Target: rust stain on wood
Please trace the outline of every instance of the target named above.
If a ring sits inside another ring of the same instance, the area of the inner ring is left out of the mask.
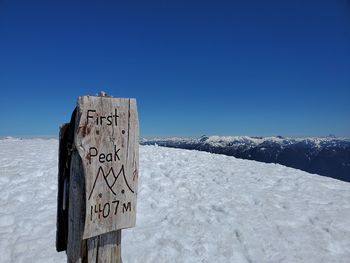
[[[91,131],[91,127],[86,124],[83,125],[78,127],[77,133],[81,133],[83,138],[84,137],[85,137],[90,134]]]

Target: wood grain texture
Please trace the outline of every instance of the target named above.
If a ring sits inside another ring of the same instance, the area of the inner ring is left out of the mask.
[[[72,263],[78,263],[87,262],[83,260],[86,253],[84,250],[82,235],[83,236],[84,225],[85,215],[85,180],[83,170],[82,162],[80,157],[77,151],[73,151],[72,156],[70,177],[69,196],[68,219],[68,229],[67,252],[67,262]]]
[[[71,263],[110,262],[122,262],[121,255],[121,229],[134,226],[136,218],[136,205],[139,159],[139,135],[136,103],[135,99],[125,99],[102,97],[85,96],[78,99],[74,122],[70,124],[74,129],[74,147],[71,155],[68,214],[67,262]]]
[[[88,256],[88,262],[107,262],[120,263],[122,262],[121,255],[121,230],[115,231],[91,238],[87,240]]]
[[[83,96],[78,98],[75,142],[75,146],[82,160],[82,165],[84,170],[86,191],[85,196],[86,209],[85,225],[83,237],[84,239],[125,228],[134,227],[136,220],[136,208],[139,161],[138,157],[139,137],[137,108],[135,99],[114,98],[106,97]]]
[[[73,151],[72,157],[70,190],[69,207],[69,217],[67,253],[67,262],[70,263],[122,263],[121,252],[121,230],[119,230],[104,234],[83,240],[83,236],[85,213],[85,186],[83,172],[83,168],[80,156],[77,151]]]
[[[66,180],[67,182],[66,174],[68,157],[65,137],[66,131],[69,125],[68,123],[61,125],[59,135],[58,171],[58,183],[57,204],[57,208],[56,231],[56,249],[58,252],[66,250],[67,246],[67,230],[68,226],[67,221],[67,212],[64,208],[65,204],[63,203],[66,201],[64,195],[65,194],[64,187]]]

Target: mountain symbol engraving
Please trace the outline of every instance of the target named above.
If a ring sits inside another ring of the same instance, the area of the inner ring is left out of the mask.
[[[98,170],[97,175],[93,184],[93,186],[89,195],[88,201],[89,199],[90,201],[93,192],[95,188],[96,184],[97,181],[100,175],[101,174],[107,186],[111,192],[115,195],[117,195],[113,189],[113,187],[117,181],[118,177],[121,175],[122,175],[129,190],[133,193],[135,193],[134,192],[130,186],[126,178],[124,169],[124,165],[123,164],[117,175],[116,176],[113,167],[110,168],[106,174],[105,172],[101,166],[100,166]]]

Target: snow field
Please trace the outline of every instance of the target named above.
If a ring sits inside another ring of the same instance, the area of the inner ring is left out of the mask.
[[[122,246],[123,262],[350,262],[350,184],[278,165],[236,159],[231,157],[201,152],[150,146],[140,146],[140,175],[137,211],[137,227],[122,231]],[[66,262],[65,253],[57,253],[55,249],[58,140],[31,139],[26,140],[5,139],[0,141],[0,262]]]

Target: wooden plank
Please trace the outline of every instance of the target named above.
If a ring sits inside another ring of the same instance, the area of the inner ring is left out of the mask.
[[[57,210],[56,233],[56,249],[58,252],[66,250],[67,246],[67,232],[68,224],[67,220],[68,211],[65,210],[64,203],[65,199],[64,194],[64,187],[66,179],[66,174],[67,168],[66,166],[68,157],[66,147],[67,141],[66,143],[65,137],[66,131],[70,123],[66,123],[60,127],[59,138],[59,145],[58,178],[58,183],[57,206]]]
[[[69,192],[70,196],[69,201],[69,221],[68,234],[67,257],[67,263],[88,263],[111,262],[120,263],[122,262],[121,255],[121,230],[108,233],[97,236],[84,240],[82,239],[84,227],[85,215],[85,186],[82,162],[80,156],[75,149],[72,154],[71,176],[71,180]]]
[[[84,248],[83,239],[82,239],[84,227],[85,213],[85,186],[84,179],[85,181],[83,170],[82,161],[77,151],[73,151],[72,155],[70,177],[69,198],[68,217],[69,225],[68,230],[67,253],[67,262],[72,263],[79,263],[86,262],[84,259],[86,252]]]
[[[122,262],[121,255],[121,230],[115,231],[98,236],[87,239],[88,254],[88,258],[87,262],[107,262],[120,263]]]
[[[68,229],[68,209],[70,172],[71,166],[71,156],[74,139],[74,129],[75,125],[76,109],[74,109],[71,118],[70,122],[65,124],[61,125],[60,129],[59,138],[59,147],[58,182],[57,209],[56,234],[56,249],[58,252],[63,251],[67,249]]]
[[[136,219],[136,204],[139,160],[138,159],[138,148],[139,138],[137,108],[135,99],[114,98],[106,97],[83,96],[78,98],[76,123],[75,146],[81,158],[85,177],[85,202],[86,206],[83,239],[89,238],[106,233],[134,226]]]
[[[139,161],[138,156],[138,150],[139,136],[136,103],[135,99],[122,99],[103,97],[84,96],[78,98],[77,108],[68,127],[70,136],[73,129],[74,141],[69,164],[69,190],[68,213],[67,262],[74,263],[105,262],[122,262],[121,255],[121,229],[134,226],[136,218],[136,203]]]

